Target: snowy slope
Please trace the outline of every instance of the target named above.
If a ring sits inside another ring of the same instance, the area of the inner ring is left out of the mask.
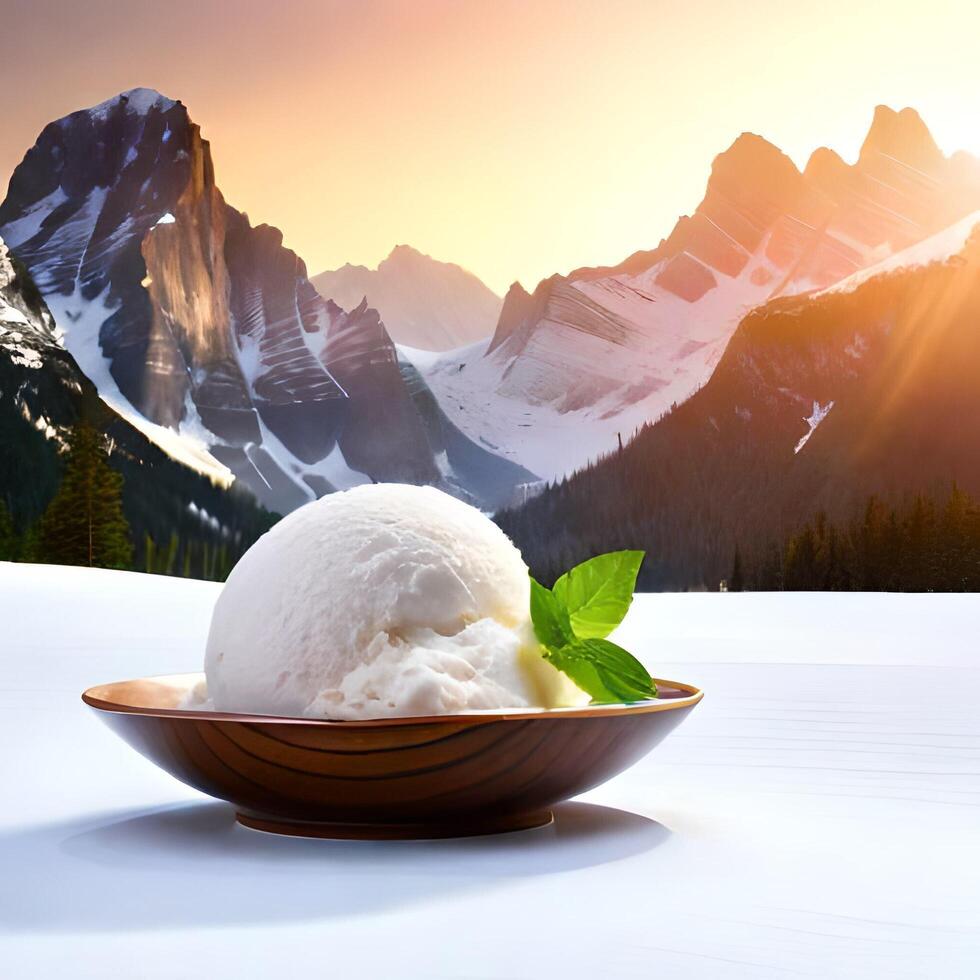
[[[820,978],[970,978],[980,974],[976,801],[980,792],[980,681],[972,638],[980,611],[976,595],[692,594],[638,596],[617,639],[658,674],[701,685],[707,696],[684,723],[634,768],[557,811],[553,827],[487,839],[371,844],[274,838],[237,827],[229,807],[173,780],[127,746],[78,700],[91,683],[199,669],[217,585],[171,578],[91,570],[0,564],[0,618],[9,625],[0,654],[5,681],[0,737],[19,748],[0,759],[2,777],[19,788],[0,812],[1,954],[10,978],[105,978],[105,963],[138,963],[141,980],[187,977],[255,978],[309,973],[310,948],[327,949],[337,976],[404,976],[407,963],[435,963],[441,975],[492,977],[748,980],[799,975]],[[603,943],[582,941],[582,918],[568,908],[589,898],[588,925]],[[473,922],[495,923],[496,935],[474,934]],[[58,595],[60,615],[50,616],[51,596]],[[38,722],[25,739],[24,718]]]
[[[664,260],[639,274],[561,283],[554,291],[548,308],[517,355],[508,343],[485,355],[485,344],[477,344],[436,361],[417,364],[438,398],[463,431],[501,455],[524,465],[550,481],[627,442],[638,428],[689,396],[711,373],[732,331],[744,314],[767,297],[767,288],[752,281],[757,268],[774,275],[763,251],[751,261],[741,277],[719,277],[718,285],[692,304],[656,284],[669,260]]]

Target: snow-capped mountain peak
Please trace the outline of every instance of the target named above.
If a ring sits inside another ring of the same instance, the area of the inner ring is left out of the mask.
[[[388,332],[397,344],[427,351],[443,351],[470,344],[491,334],[501,309],[501,300],[474,275],[457,264],[439,261],[408,245],[399,244],[375,268],[347,264],[338,269],[319,274],[311,280],[321,295],[348,309],[365,297],[372,306],[379,310]]]
[[[127,111],[140,115],[145,115],[152,109],[158,109],[165,112],[178,104],[176,100],[170,99],[153,89],[145,87],[137,87],[125,91],[96,105],[82,111],[95,118],[103,118],[110,114],[114,109],[121,106]]]
[[[149,89],[135,89],[46,126],[11,178],[8,196],[0,206],[0,233],[28,268],[64,335],[65,346],[112,407],[156,434],[167,452],[193,443],[225,475],[230,470],[272,508],[284,512],[341,485],[384,479],[438,484],[493,508],[507,497],[496,476],[492,498],[483,497],[491,453],[467,442],[439,412],[420,378],[404,379],[395,348],[376,313],[363,305],[349,313],[317,294],[298,255],[283,246],[281,232],[269,225],[252,226],[245,214],[229,206],[218,189],[209,147],[183,105]],[[534,475],[505,465],[515,484]],[[436,462],[451,442],[447,466]]]

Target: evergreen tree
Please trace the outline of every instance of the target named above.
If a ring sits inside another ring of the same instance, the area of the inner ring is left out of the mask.
[[[737,544],[736,545],[733,562],[733,567],[730,579],[728,585],[728,591],[735,592],[740,592],[744,590],[744,579],[743,575],[741,554]]]
[[[83,421],[73,431],[61,484],[41,518],[38,530],[37,560],[50,563],[118,568],[129,568],[132,556],[132,546],[129,539],[129,526],[122,509],[122,476],[110,468],[99,431]]]
[[[950,591],[963,591],[968,589],[969,571],[969,558],[966,548],[970,506],[970,497],[954,483],[942,515],[940,531],[944,570],[943,577],[946,589]]]
[[[799,534],[790,540],[787,548],[784,571],[785,589],[792,591],[809,591],[815,589],[817,544],[813,529],[808,523]]]
[[[923,580],[934,582],[938,571],[936,548],[936,514],[932,500],[919,493],[915,498],[907,522],[908,547],[907,554],[907,561],[918,569]]]
[[[39,543],[38,545],[39,531],[38,521],[27,528],[20,540],[16,556],[17,560],[23,562],[35,562],[43,560],[38,557]]]
[[[0,560],[11,561],[17,557],[17,537],[10,513],[5,502],[0,499]]]
[[[835,526],[822,514],[787,539],[781,561],[771,548],[747,562],[747,581],[756,590],[803,589],[881,591],[980,591],[980,504],[954,484],[945,498],[934,498],[921,494],[900,504],[887,503],[877,495],[869,498],[863,512],[845,525]]]
[[[175,574],[175,569],[179,544],[177,533],[172,531],[163,562],[160,569],[164,574],[171,575]]]

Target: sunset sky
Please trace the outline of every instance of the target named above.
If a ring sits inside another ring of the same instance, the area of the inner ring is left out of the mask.
[[[530,287],[546,275],[586,264],[613,262],[658,242],[700,199],[712,158],[745,129],[763,134],[802,165],[815,145],[827,144],[853,160],[877,103],[918,108],[944,150],[980,150],[980,71],[975,14],[963,2],[892,3],[855,0],[655,3],[648,0],[451,2],[447,0],[277,0],[173,0],[157,3],[60,0],[4,0],[2,17],[0,181],[4,182],[47,121],[143,84],[183,101],[211,143],[219,185],[228,201],[258,221],[276,224],[313,273],[351,261],[374,265],[398,242],[468,267],[500,293],[516,278]]]

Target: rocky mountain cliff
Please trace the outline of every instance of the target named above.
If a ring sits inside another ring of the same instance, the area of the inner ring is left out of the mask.
[[[356,306],[364,299],[379,312],[394,343],[426,351],[448,351],[489,337],[493,332],[500,313],[502,300],[474,275],[457,265],[438,261],[406,245],[399,245],[374,269],[350,264],[314,276],[311,281],[321,295],[348,309]]]
[[[123,506],[132,531],[136,568],[144,567],[146,536],[163,546],[175,535],[182,549],[192,546],[226,550],[230,559],[238,557],[271,523],[274,517],[257,506],[252,495],[202,474],[203,459],[190,455],[187,466],[175,460],[125,418],[108,408],[69,352],[60,343],[58,327],[26,269],[0,241],[0,497],[21,534],[37,520],[59,486],[63,454],[73,426],[83,419],[99,428],[110,450],[110,465],[124,476]],[[192,573],[201,575],[201,569],[191,564]]]
[[[648,557],[640,583],[645,589],[714,588],[731,573],[735,546],[753,563],[790,531],[823,510],[833,520],[848,520],[871,493],[895,500],[915,492],[947,491],[952,480],[975,497],[980,491],[980,220],[977,212],[943,232],[825,290],[806,296],[775,299],[749,314],[739,326],[709,382],[689,400],[619,451],[498,520],[545,580],[592,554],[616,548],[646,548]]]
[[[213,467],[226,467],[268,506],[284,512],[324,492],[376,479],[436,484],[487,507],[496,507],[533,475],[454,434],[447,449],[429,442],[429,424],[403,380],[395,349],[377,313],[363,304],[348,312],[317,294],[300,259],[283,245],[281,232],[267,225],[253,227],[246,216],[226,203],[216,184],[210,148],[183,105],[148,89],[137,89],[49,124],[15,171],[0,211],[0,234],[29,269],[64,336],[64,345],[110,405],[196,443]],[[453,469],[463,442],[465,479]]]
[[[921,240],[980,207],[980,162],[964,154],[944,157],[915,111],[878,108],[856,164],[849,165],[830,149],[817,149],[802,172],[778,149],[757,135],[745,134],[714,161],[704,198],[692,216],[681,218],[668,238],[653,250],[635,253],[617,266],[581,269],[543,281],[531,294],[516,284],[506,297],[495,333],[488,346],[475,346],[421,368],[439,400],[467,434],[548,478],[562,476],[629,439],[635,430],[686,399],[708,380],[737,324],[750,309],[774,298],[826,287]]]

